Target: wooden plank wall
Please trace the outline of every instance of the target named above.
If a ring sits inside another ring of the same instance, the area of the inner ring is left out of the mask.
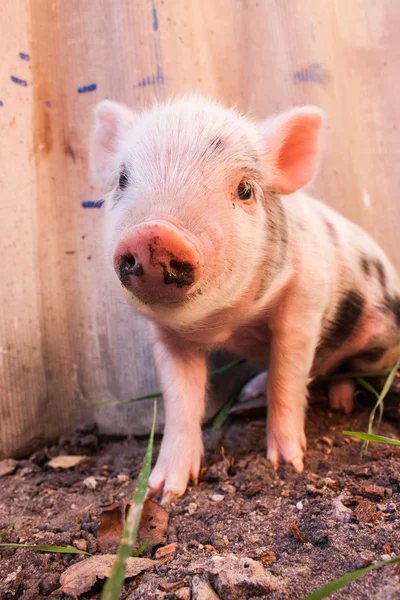
[[[111,284],[101,242],[101,209],[84,209],[81,202],[99,199],[99,192],[91,186],[87,165],[87,148],[93,103],[108,96],[139,109],[157,98],[196,89],[261,117],[295,104],[314,103],[326,109],[329,117],[325,156],[312,191],[366,228],[379,241],[399,268],[400,260],[397,250],[400,205],[397,196],[400,181],[399,158],[400,103],[397,98],[400,63],[400,5],[398,1],[349,0],[181,0],[4,0],[0,28],[1,67],[0,72],[0,249],[2,258],[0,334],[0,455],[22,454],[36,443],[69,428],[75,421],[94,416],[106,432],[133,432],[137,423],[152,419],[146,408],[131,407],[92,410],[91,403],[153,392],[157,387],[146,326],[120,299],[117,286]],[[96,83],[92,91],[77,91]]]

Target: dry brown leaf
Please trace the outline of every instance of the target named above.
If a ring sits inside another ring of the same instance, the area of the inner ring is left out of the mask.
[[[56,591],[76,597],[88,591],[94,586],[98,579],[103,579],[109,576],[116,556],[112,554],[102,554],[104,555],[93,556],[72,565],[63,572],[60,578],[61,588]],[[126,578],[130,578],[136,576],[153,565],[155,563],[150,559],[132,557],[127,559]]]
[[[17,461],[13,459],[5,459],[0,461],[0,477],[13,473],[15,470],[17,465]]]
[[[167,511],[160,505],[152,500],[147,499],[144,504],[138,535],[138,544],[139,546],[151,539],[147,547],[150,549],[157,545],[164,545],[167,541],[166,532],[167,532],[169,516]]]
[[[46,464],[52,468],[57,468],[68,469],[74,467],[84,460],[87,456],[77,455],[60,455],[53,458]]]
[[[126,517],[130,504],[129,502],[122,501],[116,502],[104,508],[100,516],[100,524],[98,529],[97,536],[101,552],[104,553],[116,550],[121,539]],[[167,540],[166,535],[168,524],[168,512],[161,506],[148,498],[144,504],[142,515],[135,548],[140,546],[146,542],[149,542],[147,548],[151,549],[156,545],[165,544]]]
[[[104,553],[108,552],[113,549],[116,549],[122,537],[123,529],[125,521],[127,506],[126,502],[116,502],[104,508],[100,516],[100,524],[97,533],[97,537],[101,552]]]

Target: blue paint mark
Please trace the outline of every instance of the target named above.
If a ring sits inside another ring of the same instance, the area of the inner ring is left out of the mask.
[[[3,101],[0,100],[0,107],[3,106],[4,106]]]
[[[29,61],[30,59],[30,55],[22,52],[19,52],[19,55],[22,60]]]
[[[10,77],[13,82],[17,84],[21,85],[25,87],[29,86],[28,85],[27,81],[21,79],[12,75]]]
[[[293,74],[293,83],[296,85],[300,83],[314,82],[323,84],[329,78],[329,74],[324,70],[323,66],[319,63],[315,63],[303,69],[298,71]]]
[[[153,28],[156,32],[158,29],[158,20],[157,11],[155,7],[153,7]]]
[[[82,86],[77,89],[78,93],[84,93],[94,91],[97,89],[97,84],[95,83],[90,84],[85,86]]]
[[[81,239],[85,239],[86,238],[86,234],[83,234],[81,237]]]
[[[91,260],[91,256],[89,256],[91,255],[87,256],[87,260]]]
[[[104,204],[104,200],[102,198],[101,200],[95,201],[83,201],[82,203],[82,207],[85,208],[99,208]]]
[[[51,102],[47,100],[47,101],[44,102],[44,103],[47,107],[51,107]]]

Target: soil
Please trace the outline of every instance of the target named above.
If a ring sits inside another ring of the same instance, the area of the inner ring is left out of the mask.
[[[277,600],[300,599],[323,584],[346,573],[400,553],[400,448],[376,444],[370,446],[366,457],[360,458],[360,442],[343,436],[342,429],[366,431],[370,409],[359,407],[352,416],[331,413],[323,403],[318,402],[310,408],[307,423],[308,449],[305,472],[298,476],[290,466],[282,466],[276,474],[265,458],[265,416],[229,418],[218,431],[207,425],[204,431],[206,450],[201,482],[168,508],[169,524],[164,544],[175,544],[175,551],[157,560],[152,568],[125,582],[121,599],[212,599],[211,585],[221,599],[242,598]],[[100,514],[106,505],[130,498],[147,443],[144,439],[111,439],[98,436],[95,430],[83,427],[69,435],[61,437],[57,443],[17,462],[15,472],[0,478],[0,530],[16,522],[3,537],[3,542],[63,545],[72,545],[96,555],[100,552],[97,534]],[[42,553],[27,549],[1,548],[0,553],[0,596],[2,600],[20,599],[65,598],[58,592],[60,575],[70,565],[87,559],[81,555]],[[334,595],[335,600],[400,600],[400,569],[397,565],[369,573]],[[79,454],[89,457],[73,468],[64,470],[48,467],[48,459],[61,454]],[[383,420],[380,434],[399,438],[398,423]],[[273,583],[270,590],[258,583],[252,572],[265,574]],[[98,582],[83,598],[100,599],[102,583]],[[144,551],[144,556],[153,557],[157,547]],[[25,512],[20,514],[33,493]],[[159,445],[158,439],[154,454],[156,458]]]

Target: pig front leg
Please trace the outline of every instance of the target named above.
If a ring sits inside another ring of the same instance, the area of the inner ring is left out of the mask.
[[[197,352],[177,341],[156,330],[156,339],[154,347],[154,355],[163,395],[165,414],[165,425],[164,434],[158,458],[149,480],[148,486],[150,496],[163,489],[163,502],[167,502],[173,498],[182,495],[185,491],[190,478],[197,482],[203,450],[201,425],[205,404],[205,395],[207,379],[207,370],[205,354]]]
[[[307,399],[307,383],[313,360],[318,337],[319,323],[315,318],[305,318],[291,306],[288,319],[287,313],[280,316],[278,326],[274,327],[271,345],[269,368],[267,382],[267,403],[268,407],[267,422],[267,457],[276,469],[281,460],[292,464],[297,472],[303,472],[303,458],[306,447],[306,440],[304,428]],[[293,323],[293,315],[297,316],[297,321]]]

